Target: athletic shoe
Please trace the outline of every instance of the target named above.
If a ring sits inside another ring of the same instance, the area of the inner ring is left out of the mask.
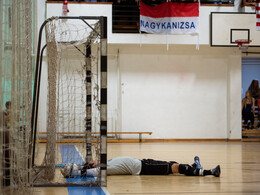
[[[195,165],[196,163],[196,168],[198,169],[202,169],[203,168],[200,163],[200,160],[198,156],[195,156],[194,159]]]
[[[211,170],[212,174],[216,177],[219,177],[221,173],[221,170],[219,164],[217,167]]]

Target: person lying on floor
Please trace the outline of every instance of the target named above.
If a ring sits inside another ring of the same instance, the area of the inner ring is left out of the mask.
[[[150,159],[144,159],[140,160],[135,158],[129,157],[117,157],[112,159],[107,162],[107,174],[110,175],[165,175],[178,173],[183,174],[187,176],[203,176],[212,175],[219,178],[221,171],[219,165],[212,169],[208,170],[204,170],[202,167],[198,156],[195,156],[193,165],[185,164],[180,164],[174,161],[161,161]],[[90,162],[83,165],[69,164],[65,165],[61,170],[62,175],[67,178],[76,177],[96,176],[99,174],[99,169],[96,162]]]

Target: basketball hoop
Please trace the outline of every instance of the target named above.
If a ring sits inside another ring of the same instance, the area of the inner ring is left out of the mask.
[[[239,50],[246,51],[247,51],[248,47],[251,42],[251,40],[245,39],[240,39],[235,41],[239,47]]]

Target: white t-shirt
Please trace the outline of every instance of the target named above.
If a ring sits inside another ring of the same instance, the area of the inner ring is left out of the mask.
[[[141,160],[130,157],[117,157],[112,159],[107,162],[107,174],[110,175],[139,175],[141,171],[142,163],[141,165]]]

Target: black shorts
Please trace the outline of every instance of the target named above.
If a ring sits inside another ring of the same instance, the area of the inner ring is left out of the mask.
[[[143,159],[142,161],[141,159],[142,165],[142,166],[141,170],[140,175],[165,175],[172,174],[172,170],[171,168],[172,164],[178,163],[174,161],[166,162],[168,161],[161,161],[150,159]]]

